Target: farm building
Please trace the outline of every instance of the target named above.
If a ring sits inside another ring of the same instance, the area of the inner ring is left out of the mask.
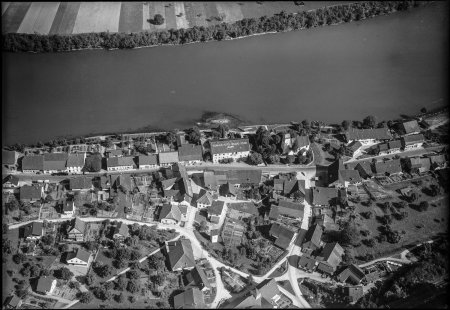
[[[41,155],[33,155],[29,156],[24,156],[22,159],[22,172],[27,173],[34,173],[39,172],[44,170],[44,157]]]
[[[347,142],[358,141],[362,143],[362,145],[366,145],[374,143],[385,140],[389,140],[393,138],[386,128],[366,129],[358,129],[352,128],[345,132],[344,136]]]
[[[68,154],[67,164],[66,166],[67,172],[72,173],[81,173],[84,166],[86,155],[86,153],[82,153],[78,154]]]
[[[178,239],[180,240],[166,242],[166,249],[169,259],[169,264],[172,271],[176,271],[184,269],[188,269],[189,270],[195,267],[195,261],[191,244],[191,241],[188,239]]]
[[[86,266],[88,265],[91,254],[88,252],[80,248],[77,249],[69,253],[68,254],[66,260],[67,263],[73,265],[82,265]]]
[[[138,165],[138,169],[142,170],[143,169],[151,169],[156,168],[158,167],[157,156],[156,154],[151,154],[146,156],[142,155],[141,155],[137,157]]]
[[[46,295],[51,295],[55,288],[56,288],[57,280],[52,277],[40,277],[38,280],[36,290],[36,292]]]
[[[203,161],[202,145],[187,144],[183,144],[183,145],[178,147],[178,153],[179,161],[184,164],[189,165],[199,164],[199,163]]]

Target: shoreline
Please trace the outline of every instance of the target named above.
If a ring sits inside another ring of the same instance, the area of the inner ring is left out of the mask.
[[[205,43],[212,42],[229,41],[263,35],[288,32],[328,26],[335,26],[348,23],[370,19],[381,16],[385,16],[404,11],[393,8],[391,12],[380,12],[367,17],[363,16],[356,19],[350,17],[349,21],[341,20],[341,21],[329,24],[326,22],[322,21],[322,25],[317,24],[307,27],[291,28],[284,30],[278,30],[254,33],[247,35],[239,35],[236,37],[230,37],[225,30],[224,39],[217,39],[213,36],[209,39],[204,41],[200,40],[182,43],[165,43],[128,47],[113,47],[109,48],[105,46],[80,48],[76,49],[71,47],[69,50],[45,51],[38,51],[30,50],[20,51],[8,49],[3,46],[3,51],[10,52],[47,53],[73,52],[75,51],[94,50],[103,49],[108,51],[121,50],[127,50],[164,46],[178,46],[187,45],[195,43]],[[370,3],[366,1],[364,2],[356,2],[332,5],[306,11],[298,12],[285,13],[288,17],[291,13],[293,17],[299,14],[307,14],[313,12],[315,15],[318,10],[326,10],[335,7],[341,7],[352,8],[353,5],[361,5]],[[50,38],[55,35],[42,34],[10,33],[2,34],[3,43],[8,36],[16,36],[20,38],[25,38],[28,36],[35,36],[35,38]],[[168,29],[161,31],[155,31],[151,32],[147,31],[142,31],[134,33],[117,32],[113,33],[108,33],[108,35],[141,35],[145,33],[153,33],[157,34],[165,31],[170,33]],[[61,35],[57,34],[58,37],[68,37],[88,35],[91,34],[99,37],[103,32],[93,32],[91,33],[84,33],[65,35]],[[231,23],[223,23],[214,25],[214,27],[220,26],[231,27],[243,20],[239,20]],[[184,31],[189,31],[193,29],[193,27],[187,28],[180,28]],[[278,16],[284,12],[279,12],[270,17]],[[417,7],[423,6],[426,4],[418,4]],[[428,3],[432,3],[435,1],[430,1]],[[258,20],[258,18],[254,18],[253,19]],[[180,30],[179,28],[174,31]]]
[[[74,135],[56,136],[42,143],[50,142],[54,140],[58,141],[63,140],[71,141],[75,142],[76,139],[101,139],[98,137],[108,137],[124,135],[141,134],[154,135],[154,136],[173,131],[174,128],[165,130],[163,129],[154,129],[157,131],[144,131],[146,126],[135,130],[118,131],[106,133],[90,133],[83,135]],[[433,109],[424,114],[422,113],[415,114],[410,118],[425,118],[449,112],[447,104],[441,107]],[[284,123],[278,122],[273,122],[262,124],[257,124],[244,123],[239,126],[246,127],[262,126],[283,125],[292,125],[293,121],[289,121]],[[23,145],[26,147],[36,147],[37,143],[43,141],[38,141],[34,143],[16,143],[8,145],[2,145],[3,150],[17,144]],[[200,131],[202,131],[211,129],[211,127],[198,126],[196,122],[194,122],[191,128],[197,125]],[[219,115],[223,119],[223,115],[228,116],[228,114],[221,112],[213,112],[215,115],[209,119],[213,119]],[[338,124],[333,123],[321,125],[321,127],[334,127]],[[318,122],[323,123],[321,120],[311,120],[311,122]],[[92,141],[86,141],[80,144],[87,144]],[[229,130],[233,130],[238,129],[230,127]],[[187,129],[179,129],[183,131]],[[218,125],[219,123],[213,125]]]

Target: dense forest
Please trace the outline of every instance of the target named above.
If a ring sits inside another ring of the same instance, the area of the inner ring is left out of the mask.
[[[404,11],[411,7],[420,5],[424,2],[412,1],[394,1],[380,2],[371,1],[332,6],[306,12],[292,13],[281,12],[270,17],[263,16],[259,18],[246,18],[230,24],[223,23],[206,27],[194,27],[187,29],[171,29],[167,31],[130,33],[111,33],[107,32],[64,35],[50,35],[10,33],[2,35],[3,45],[3,50],[15,52],[55,52],[94,48],[115,49],[120,49],[169,44],[181,44],[238,38],[256,34],[271,32],[282,32],[300,29],[360,20],[397,11]]]

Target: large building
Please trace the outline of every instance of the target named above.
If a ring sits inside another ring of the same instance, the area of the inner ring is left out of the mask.
[[[134,158],[130,156],[126,157],[113,157],[107,158],[107,170],[110,171],[130,170],[134,168],[135,168]]]
[[[221,159],[232,158],[235,160],[241,158],[245,158],[249,156],[250,150],[250,145],[248,139],[233,139],[231,140],[223,140],[211,141],[209,142],[212,159],[214,163],[218,163]]]
[[[178,154],[179,160],[180,162],[185,164],[186,165],[192,165],[197,164],[203,161],[202,146],[200,145],[188,144],[184,144],[178,147]]]
[[[68,153],[47,153],[43,155],[44,159],[44,163],[43,167],[44,173],[52,173],[65,172],[66,170],[66,166],[68,157]]]
[[[389,140],[393,138],[386,128],[366,129],[358,129],[352,128],[346,131],[344,135],[347,142],[349,143],[353,141],[359,141],[362,145],[366,145],[375,143],[380,141]]]
[[[22,171],[25,173],[34,173],[39,172],[44,170],[44,157],[41,155],[36,155],[32,156],[24,156],[22,159]]]

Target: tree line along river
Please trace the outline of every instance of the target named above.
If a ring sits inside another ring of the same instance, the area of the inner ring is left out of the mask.
[[[34,143],[39,140],[46,141],[59,136],[132,130],[150,125],[162,129],[191,127],[204,111],[217,111],[235,114],[254,123],[299,121],[305,119],[340,123],[343,119],[360,120],[371,113],[381,119],[397,118],[401,114],[416,114],[421,107],[433,108],[447,102],[446,83],[448,44],[448,3],[437,2],[428,6],[362,21],[285,33],[270,34],[232,41],[114,51],[96,50],[48,54],[2,53],[3,67],[2,81],[3,143]]]

